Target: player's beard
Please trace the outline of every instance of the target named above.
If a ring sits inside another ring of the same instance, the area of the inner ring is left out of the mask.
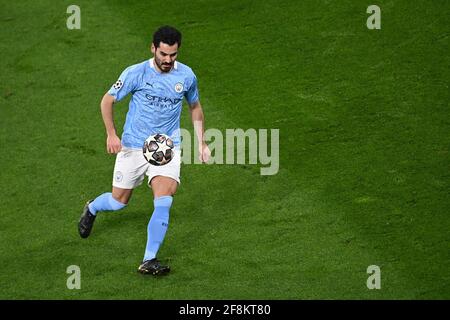
[[[170,63],[162,63],[159,59],[155,57],[155,61],[159,69],[163,72],[170,72],[172,68],[174,62]]]

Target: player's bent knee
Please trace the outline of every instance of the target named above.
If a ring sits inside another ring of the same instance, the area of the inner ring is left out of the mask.
[[[113,199],[124,205],[124,206],[128,204],[130,197],[131,199],[132,189],[123,189],[115,187],[113,187],[112,194]]]

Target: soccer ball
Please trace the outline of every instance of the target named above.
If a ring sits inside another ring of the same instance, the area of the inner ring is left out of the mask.
[[[173,150],[174,146],[173,142],[167,135],[163,134],[156,134],[148,137],[145,141],[143,147],[143,154],[145,158],[149,163],[153,165],[158,166],[164,165],[168,163],[172,160],[174,156],[174,152]]]

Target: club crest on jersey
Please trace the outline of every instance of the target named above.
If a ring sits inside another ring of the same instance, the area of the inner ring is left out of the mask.
[[[176,84],[174,88],[177,93],[181,93],[183,90],[183,84],[179,82],[177,83]]]
[[[117,80],[115,84],[113,85],[114,89],[119,90],[123,85],[123,84],[122,80],[118,79],[120,80]]]

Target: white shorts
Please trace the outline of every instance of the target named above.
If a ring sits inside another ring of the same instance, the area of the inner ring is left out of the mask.
[[[167,164],[160,166],[151,165],[151,164],[147,162],[143,155],[142,149],[135,149],[124,147],[122,145],[122,150],[117,155],[114,170],[113,181],[112,186],[124,189],[133,189],[140,185],[144,179],[144,175],[148,175],[148,185],[151,186],[150,183],[153,177],[158,176],[162,176],[169,177],[175,180],[180,184],[180,174],[181,154],[181,150],[177,149],[174,149],[174,158]]]

